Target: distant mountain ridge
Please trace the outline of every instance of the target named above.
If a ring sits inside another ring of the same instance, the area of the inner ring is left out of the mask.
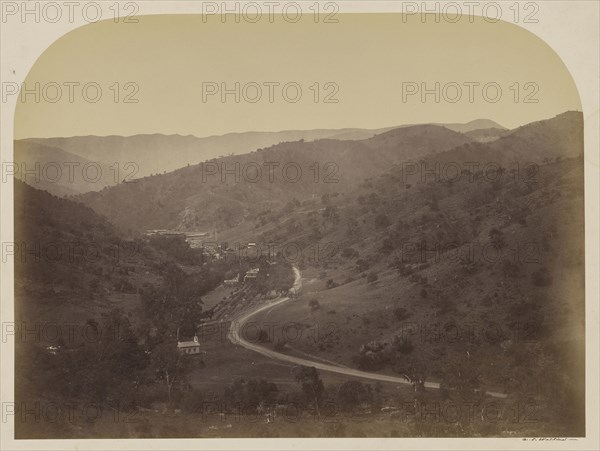
[[[351,128],[335,129],[287,130],[276,132],[238,132],[202,137],[187,135],[139,134],[125,137],[116,135],[104,136],[85,136],[42,138],[29,138],[15,141],[22,153],[33,153],[26,148],[35,145],[41,145],[47,148],[59,149],[78,158],[108,166],[118,163],[122,166],[130,162],[138,169],[134,172],[127,172],[135,178],[171,171],[208,160],[232,154],[237,155],[247,153],[283,142],[298,141],[313,141],[322,139],[349,140],[363,140],[394,129],[412,127],[418,124],[371,129]],[[491,127],[504,128],[494,122],[486,119],[478,119],[465,124],[435,124],[463,133],[478,128]],[[68,194],[72,191],[81,193],[90,190],[97,190],[112,183],[96,183],[91,189],[80,186],[66,186],[56,182],[53,186],[37,186],[44,189],[50,188],[51,192],[58,195]],[[61,161],[58,154],[51,157],[56,161]]]
[[[124,180],[127,174],[123,171],[118,171],[103,162],[92,161],[77,154],[66,151],[58,147],[52,147],[42,144],[20,140],[14,142],[14,161],[18,166],[17,178],[38,189],[47,191],[52,194],[60,197],[79,194],[84,192],[100,190],[107,186],[114,185]]]
[[[377,177],[406,161],[441,162],[493,162],[503,166],[513,162],[541,162],[561,157],[570,158],[579,156],[582,148],[582,114],[577,112],[569,112],[551,119],[537,122],[521,127],[490,143],[479,143],[468,136],[441,126],[423,125],[396,128],[364,140],[346,141],[331,139],[285,142],[247,154],[224,157],[210,162],[208,166],[200,164],[182,168],[173,172],[145,178],[81,196],[79,200],[107,217],[124,231],[141,232],[147,229],[161,228],[185,230],[202,230],[215,227],[226,229],[247,221],[265,211],[281,208],[288,203],[348,193],[373,177]],[[237,174],[223,174],[220,169],[264,167],[269,163],[277,163],[274,181],[269,181],[265,172],[256,180],[247,180],[255,176],[237,170]],[[291,163],[297,166],[302,177],[291,182],[282,177],[281,168]]]

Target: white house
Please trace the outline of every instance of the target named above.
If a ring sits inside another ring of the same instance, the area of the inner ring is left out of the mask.
[[[181,354],[200,354],[200,346],[199,341],[197,336],[195,334],[193,341],[188,341],[178,342],[177,346],[178,350]]]

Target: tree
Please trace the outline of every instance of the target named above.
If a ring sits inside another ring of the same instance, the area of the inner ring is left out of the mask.
[[[416,408],[418,404],[422,399],[425,389],[425,383],[427,375],[427,368],[422,358],[412,351],[410,354],[397,354],[396,361],[393,366],[393,370],[401,375],[405,379],[410,382],[414,390],[414,404]]]
[[[170,342],[163,342],[156,346],[152,352],[151,361],[156,373],[158,379],[164,381],[166,385],[169,405],[172,405],[172,394],[174,387],[184,385],[186,377],[190,369],[189,360],[179,353],[174,343]]]
[[[315,367],[311,367],[301,366],[300,369],[296,375],[295,379],[301,386],[302,391],[307,400],[314,402],[318,418],[320,419],[320,405],[324,390],[324,385]]]

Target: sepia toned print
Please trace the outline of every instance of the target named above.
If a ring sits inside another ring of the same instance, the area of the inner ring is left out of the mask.
[[[195,14],[141,15],[132,1],[118,9],[81,7],[88,24],[61,37],[40,56],[22,83],[3,83],[2,97],[16,100],[13,161],[2,161],[2,184],[14,185],[14,241],[2,243],[2,261],[14,260],[14,322],[2,322],[2,337],[15,341],[14,403],[2,412],[13,417],[15,439],[264,438],[456,438],[586,437],[584,138],[583,106],[571,74],[550,46],[518,24],[542,18],[534,2],[472,12],[440,4],[438,12],[420,13],[407,1],[402,13],[342,13],[334,1],[296,10],[293,1],[274,11],[263,3],[206,3]],[[18,4],[3,8],[3,20],[26,20]],[[57,17],[57,10],[40,3],[39,20]]]

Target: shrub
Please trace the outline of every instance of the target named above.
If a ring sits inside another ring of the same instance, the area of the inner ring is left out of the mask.
[[[334,279],[329,279],[326,283],[326,288],[329,289],[335,288],[340,285],[333,280]]]
[[[366,271],[369,267],[369,263],[363,259],[359,259],[358,261],[357,259],[356,266],[357,270],[360,272]]]
[[[411,313],[406,310],[405,308],[399,307],[394,310],[394,314],[397,320],[400,321],[406,319],[411,316]]]
[[[367,370],[378,370],[383,368],[390,360],[390,352],[388,344],[380,341],[373,341],[361,346],[358,356],[354,358],[360,369]]]

